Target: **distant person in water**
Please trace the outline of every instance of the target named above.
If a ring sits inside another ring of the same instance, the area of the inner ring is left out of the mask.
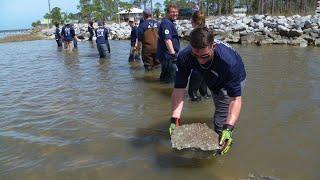
[[[56,28],[55,31],[55,39],[57,43],[58,48],[59,47],[62,47],[62,40],[61,31],[59,27],[59,23],[55,23]]]
[[[93,35],[94,37],[94,33],[93,22],[91,21],[89,21],[88,25],[89,39],[87,40],[92,41]]]
[[[76,33],[73,40],[73,42],[74,48],[78,48],[77,43],[78,39]],[[74,30],[75,28],[73,22],[71,25]]]
[[[146,9],[143,11],[143,15],[144,21],[140,24],[138,29],[139,33],[138,32],[139,48],[141,43],[142,47],[142,58],[144,65],[146,71],[150,71],[154,69],[156,69],[160,67],[160,63],[156,56],[157,48],[158,32],[158,28],[160,24],[160,23],[152,18],[152,12],[150,9]]]
[[[75,31],[71,24],[67,21],[65,26],[62,29],[61,35],[62,35],[66,51],[67,50],[72,51],[73,48],[71,42],[73,42],[73,40],[75,36]]]
[[[201,97],[202,96],[205,98],[210,98],[210,94],[209,96],[207,89],[207,86],[202,74],[196,69],[192,69],[189,81],[188,92],[189,96],[191,101],[201,101]],[[191,19],[191,23],[193,28],[205,27],[205,15],[199,11],[195,11],[192,15]],[[200,96],[198,94],[198,90],[199,90],[201,96]]]
[[[108,39],[109,33],[108,29],[104,27],[104,22],[102,21],[98,21],[98,27],[95,31],[96,37],[97,48],[101,59],[106,57],[106,51],[108,50],[109,54],[110,52],[110,47]]]
[[[131,41],[131,45],[129,58],[129,62],[136,61],[140,61],[139,51],[138,46],[138,29],[136,23],[135,24],[135,20],[132,16],[130,19],[129,17],[129,24],[132,29],[131,32],[131,38],[130,36]]]

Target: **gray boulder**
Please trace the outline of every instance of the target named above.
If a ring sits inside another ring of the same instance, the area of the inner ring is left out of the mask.
[[[320,46],[320,38],[317,38],[314,42],[315,46]]]
[[[305,29],[312,28],[312,22],[310,20],[306,20],[308,21],[305,21],[304,26]]]
[[[289,37],[298,37],[302,35],[303,33],[303,31],[301,30],[293,29],[289,31],[288,36]]]
[[[253,20],[254,22],[258,22],[263,20],[265,16],[264,15],[260,15],[256,14],[258,15],[254,15]]]
[[[308,41],[307,41],[304,39],[300,37],[298,38],[296,38],[289,41],[288,44],[296,46],[305,47],[308,45]]]
[[[278,26],[278,31],[281,36],[287,36],[290,30],[286,27],[281,25]]]
[[[171,136],[171,138],[172,148],[180,150],[185,149],[199,149],[203,151],[217,151],[219,148],[219,141],[218,143],[219,138],[218,134],[217,134],[205,124],[198,123],[195,123],[191,124],[186,124],[179,127],[174,130]]]
[[[240,37],[240,40],[241,44],[250,44],[255,42],[255,35],[252,33],[245,35]]]
[[[231,27],[233,30],[234,31],[241,31],[246,30],[247,26],[244,24],[240,23],[238,24],[237,24]]]

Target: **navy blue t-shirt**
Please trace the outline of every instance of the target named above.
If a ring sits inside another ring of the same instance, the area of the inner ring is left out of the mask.
[[[95,30],[96,38],[97,36],[96,41],[96,43],[99,44],[106,44],[106,43],[108,40],[109,31],[105,28],[99,28]]]
[[[131,45],[132,47],[135,46],[136,39],[138,38],[138,27],[133,27],[131,31]]]
[[[68,24],[62,28],[62,30],[61,34],[63,37],[65,41],[72,41],[75,36],[75,31],[73,27],[69,24]]]
[[[238,53],[231,47],[228,44],[217,41],[216,46],[214,50],[214,57],[213,61],[210,61],[203,65],[199,64],[197,59],[192,54],[191,46],[189,45],[179,53],[177,60],[177,65],[178,69],[176,73],[175,88],[185,88],[188,82],[188,78],[192,69],[199,71],[202,75],[208,87],[214,92],[218,92],[220,89],[225,88],[227,92],[227,94],[231,97],[241,96],[241,82],[245,80],[246,76],[244,65],[242,59]]]
[[[94,28],[93,27],[89,25],[88,27],[88,31],[92,36],[94,33]]]
[[[158,21],[151,19],[150,19],[143,21],[140,25],[139,23],[138,32],[138,40],[141,41],[143,40],[144,33],[147,29],[154,28],[159,28],[160,23]]]
[[[180,49],[180,45],[179,38],[177,30],[174,25],[172,21],[171,21],[167,18],[163,18],[160,25],[159,30],[159,35],[157,53],[158,58],[165,59],[170,59],[171,57],[167,48],[165,42],[166,39],[170,39],[172,41],[173,47],[176,53],[178,53]]]

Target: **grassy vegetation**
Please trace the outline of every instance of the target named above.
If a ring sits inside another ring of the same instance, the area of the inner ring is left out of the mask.
[[[43,37],[37,33],[32,33],[28,34],[24,34],[16,35],[8,36],[4,38],[0,39],[0,43],[15,42],[24,41],[28,41],[39,40],[43,39]]]

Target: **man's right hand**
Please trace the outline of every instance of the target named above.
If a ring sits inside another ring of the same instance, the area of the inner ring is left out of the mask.
[[[175,52],[174,54],[170,54],[171,58],[170,56],[172,63],[174,63],[175,64],[177,60],[177,54]]]
[[[172,117],[170,121],[169,130],[169,132],[170,136],[171,136],[174,130],[180,126],[180,119],[178,118],[174,118]]]

